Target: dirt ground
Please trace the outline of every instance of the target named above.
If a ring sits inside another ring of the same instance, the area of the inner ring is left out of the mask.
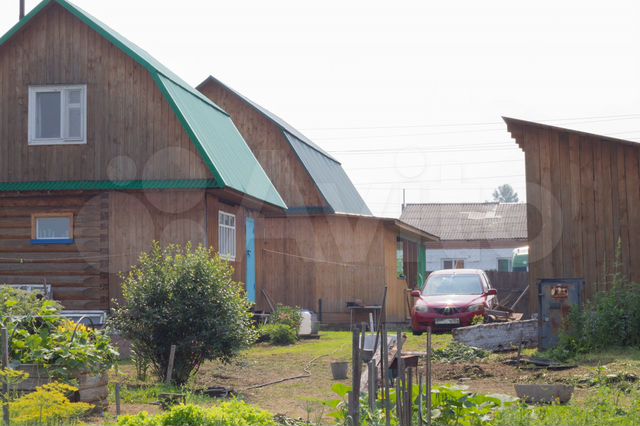
[[[350,380],[334,381],[331,376],[330,363],[337,360],[350,360],[350,332],[327,332],[317,341],[303,341],[293,346],[279,347],[258,345],[246,352],[232,363],[227,365],[214,362],[207,362],[195,376],[189,388],[196,389],[220,386],[232,389],[242,398],[274,413],[313,421],[328,414],[321,402],[337,398],[330,389],[334,383],[350,384]],[[484,360],[460,363],[433,363],[433,381],[435,385],[458,385],[483,394],[505,394],[515,396],[514,383],[576,383],[582,378],[592,377],[598,365],[608,365],[608,372],[638,370],[638,361],[615,355],[582,362],[578,367],[564,370],[528,369],[505,365],[504,361],[515,358],[515,353],[491,354]],[[146,402],[131,396],[129,403],[123,404],[123,413],[133,414],[143,410],[155,413],[160,409],[147,398]],[[407,351],[418,351],[424,348],[424,337],[409,336],[405,346]],[[593,389],[585,387],[575,387],[574,401],[584,400]],[[452,340],[449,335],[434,336],[434,348],[442,347]],[[126,363],[120,367],[123,374],[129,377],[133,376],[133,367]],[[115,413],[111,403],[110,412]]]

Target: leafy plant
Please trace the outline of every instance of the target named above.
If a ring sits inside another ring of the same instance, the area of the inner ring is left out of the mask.
[[[72,393],[77,391],[77,388],[64,384],[54,382],[36,388],[36,391],[25,395],[13,402],[9,404],[11,419],[11,424],[16,426],[23,425],[67,425],[77,423],[78,419],[88,413],[95,406],[81,402],[71,402],[68,397]]]
[[[266,411],[238,400],[230,400],[208,408],[190,404],[173,406],[168,412],[153,416],[143,412],[133,415],[119,417],[118,426],[182,426],[187,425],[210,426],[275,426],[276,422],[272,414]]]
[[[294,330],[297,335],[302,320],[302,316],[301,311],[299,307],[292,307],[279,304],[276,307],[276,308],[269,318],[269,322],[272,324],[282,324],[287,326]]]
[[[140,381],[146,381],[147,377],[147,373],[151,362],[141,350],[137,348],[137,345],[134,341],[131,345],[131,354],[130,359],[133,364],[135,368],[136,374],[136,379]]]
[[[548,356],[564,361],[576,355],[616,347],[640,346],[640,284],[634,283],[623,275],[620,261],[621,257],[620,243],[618,243],[615,271],[610,277],[610,287],[608,291],[598,293],[583,307],[576,307],[571,310],[563,325],[563,331],[560,336],[558,345],[548,352]]]
[[[220,258],[212,249],[208,250],[201,246],[193,249],[189,243],[183,248],[178,245],[170,245],[163,249],[154,241],[151,251],[140,256],[138,263],[124,279],[123,284],[124,304],[116,304],[110,325],[135,344],[138,355],[150,360],[152,372],[159,378],[163,378],[168,366],[171,345],[176,345],[173,379],[178,386],[186,383],[190,376],[206,360],[217,359],[228,363],[240,350],[251,344],[255,337],[255,331],[252,325],[250,307],[241,284],[232,280],[233,270],[229,263]]]
[[[480,360],[486,358],[489,354],[489,352],[479,348],[469,346],[456,342],[450,342],[446,347],[434,350],[433,353],[433,360],[443,362],[455,363],[456,362],[470,362]]]
[[[290,345],[296,343],[298,337],[296,331],[286,324],[267,324],[259,328],[259,333],[262,338],[261,340],[265,340],[275,345]]]
[[[431,397],[432,405],[432,419],[434,425],[462,425],[489,426],[500,411],[515,404],[516,398],[499,395],[488,396],[469,392],[463,387],[439,386],[432,389]],[[326,405],[334,410],[329,415],[335,419],[337,425],[349,425],[351,421],[348,411],[347,395],[351,391],[351,387],[343,384],[336,384],[331,389],[341,398],[325,402]],[[360,401],[360,411],[361,424],[366,426],[381,425],[385,424],[384,402],[378,398],[374,412],[369,409],[367,395],[362,395]],[[413,392],[414,397],[413,404],[414,410],[412,424],[418,424],[418,397],[420,390],[419,385],[413,385]],[[390,389],[390,406],[395,407],[396,397],[395,389]],[[397,426],[398,420],[394,409],[391,414],[391,423]],[[426,400],[424,400],[422,410],[426,413]],[[421,392],[425,394],[424,387]]]
[[[69,380],[79,372],[101,373],[109,369],[118,357],[117,351],[112,347],[110,338],[102,330],[95,330],[68,320],[61,316],[62,307],[56,302],[43,299],[34,294],[10,288],[2,288],[0,292],[0,313],[2,322],[6,325],[11,338],[10,343],[11,359],[24,364],[36,364],[47,369],[50,376],[62,380]]]

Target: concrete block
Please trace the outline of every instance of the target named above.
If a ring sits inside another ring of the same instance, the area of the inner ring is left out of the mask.
[[[524,320],[522,321],[516,321],[500,323],[491,323],[459,328],[454,329],[452,333],[455,341],[467,345],[493,351],[511,350],[513,347],[517,348],[521,340],[523,341],[523,346],[528,348],[537,346],[538,338],[538,320]]]

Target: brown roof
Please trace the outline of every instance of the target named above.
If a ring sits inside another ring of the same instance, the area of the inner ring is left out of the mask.
[[[399,219],[428,233],[439,236],[441,240],[476,240],[527,239],[526,204],[522,203],[437,203],[407,204]]]

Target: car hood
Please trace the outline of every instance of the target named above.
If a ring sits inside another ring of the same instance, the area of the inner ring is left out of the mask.
[[[419,299],[419,301],[431,307],[439,308],[450,307],[465,307],[475,303],[482,303],[484,300],[482,295],[442,295],[428,296],[422,295]]]

